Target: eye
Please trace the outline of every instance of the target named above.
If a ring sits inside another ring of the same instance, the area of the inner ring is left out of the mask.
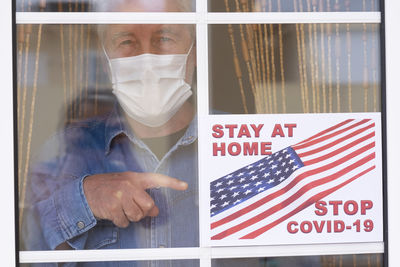
[[[119,46],[123,46],[132,45],[133,43],[133,41],[129,39],[125,40],[123,40],[117,45]]]
[[[169,42],[173,41],[173,39],[166,36],[164,36],[160,38],[160,42]]]

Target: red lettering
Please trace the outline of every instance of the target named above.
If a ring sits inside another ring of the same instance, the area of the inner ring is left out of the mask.
[[[370,200],[362,200],[361,203],[361,214],[364,215],[366,214],[366,210],[369,209],[371,209],[373,206],[373,202]]]
[[[224,127],[229,129],[229,137],[232,138],[234,137],[234,129],[237,128],[238,125],[236,124],[229,124],[225,125],[226,126]]]
[[[317,221],[313,221],[314,226],[317,232],[320,233],[321,233],[324,227],[325,223],[325,221],[321,221],[319,225]]]
[[[322,216],[326,215],[328,211],[326,207],[327,203],[324,201],[317,201],[315,205],[315,208],[318,210],[315,210],[315,214],[321,216]]]
[[[300,226],[301,231],[304,233],[310,233],[312,230],[312,225],[310,221],[303,221]]]
[[[353,200],[349,200],[344,203],[344,210],[347,215],[353,215],[357,213],[358,211],[358,206],[357,202]],[[350,210],[349,206],[352,205],[352,209]]]
[[[293,129],[297,127],[297,125],[295,124],[284,124],[284,127],[288,129],[288,135],[289,137],[293,137]]]
[[[221,152],[221,156],[225,156],[225,143],[221,143],[220,147],[219,145],[218,147],[218,143],[213,143],[213,156],[218,156],[218,152]]]
[[[243,124],[245,125],[241,125],[239,132],[237,137],[240,138],[243,136],[245,136],[249,138],[250,136],[251,138],[251,135],[248,129],[247,125]]]
[[[271,142],[261,142],[261,155],[270,155],[272,154],[271,149],[271,144],[272,146]]]
[[[290,221],[287,225],[287,231],[292,234],[294,234],[298,232],[298,229],[297,228],[293,228],[293,226],[298,226],[298,223],[294,221]]]
[[[340,204],[341,206],[343,202],[341,201],[329,201],[329,204],[333,206],[333,215],[338,215],[339,211],[338,213],[338,208]]]
[[[345,228],[345,226],[344,222],[339,220],[335,220],[334,223],[334,232],[343,232]]]
[[[215,124],[217,125],[213,125],[212,130],[213,128],[214,133],[212,133],[212,136],[216,138],[220,138],[224,136],[224,133],[222,129],[223,129],[223,126],[219,124]]]
[[[331,220],[327,221],[327,232],[330,233],[331,231],[331,221],[329,221]]]
[[[239,143],[235,142],[228,144],[228,153],[233,156],[236,156],[240,154],[241,152],[241,145]],[[236,148],[235,150],[233,149]]]
[[[258,155],[258,143],[254,142],[250,144],[249,142],[245,142],[243,145],[243,151],[244,155]]]
[[[281,137],[285,137],[283,130],[280,124],[275,124],[275,126],[271,137],[273,137],[273,138],[277,136],[275,135],[279,135]]]
[[[252,129],[254,130],[255,136],[255,137],[259,137],[260,136],[260,132],[264,125],[263,124],[259,124],[257,127],[255,124],[251,124]]]

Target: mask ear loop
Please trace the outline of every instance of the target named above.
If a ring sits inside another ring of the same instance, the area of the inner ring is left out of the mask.
[[[104,44],[105,43],[101,42],[101,46],[104,54],[107,60],[108,66],[108,71],[109,69],[108,73],[111,78],[111,82],[114,84],[118,83],[117,82],[116,79],[115,81],[113,80],[117,77],[113,71],[112,64],[111,65],[111,60],[108,55],[105,49]]]

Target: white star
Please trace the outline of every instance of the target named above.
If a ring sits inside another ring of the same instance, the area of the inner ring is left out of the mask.
[[[231,191],[237,188],[237,186],[233,186],[229,188]]]
[[[219,182],[215,184],[215,187],[218,187],[222,185],[224,183],[221,182]]]
[[[226,206],[231,202],[227,201],[225,202],[220,206],[224,207]]]
[[[254,175],[249,179],[253,181],[259,177],[256,175]]]
[[[273,163],[273,160],[272,160],[267,163],[271,164]]]
[[[273,169],[277,168],[277,165],[273,165],[272,164],[271,169]]]
[[[274,182],[276,180],[272,179],[271,179],[266,183],[270,184]]]
[[[279,175],[281,172],[281,170],[277,170],[279,171],[275,172],[275,175]]]
[[[241,193],[237,192],[233,192],[235,193],[232,195],[232,199],[233,198],[239,195]]]
[[[250,184],[246,184],[241,187],[243,188],[248,188],[246,187],[250,186]]]
[[[242,172],[240,173],[239,173],[237,177],[240,177],[244,175],[244,173]]]
[[[280,165],[283,167],[288,163],[284,162]]]
[[[292,170],[295,170],[299,168],[299,167],[300,166],[296,165],[294,166],[293,166]]]
[[[233,180],[229,180],[227,184],[228,185],[232,184],[233,183],[235,182]]]
[[[286,154],[285,159],[286,157],[286,159],[290,157],[290,154]]]
[[[228,196],[224,194],[225,195],[223,195],[218,199],[222,200],[226,198]]]
[[[283,177],[282,177],[278,180],[281,182],[286,179]]]
[[[247,179],[244,178],[242,178],[238,181],[241,183]]]
[[[290,164],[294,163],[294,160],[293,159],[289,161]]]
[[[215,200],[214,196],[213,198],[212,196],[210,200],[212,201]]]
[[[255,182],[255,186],[257,186],[263,183],[259,181],[256,183]]]
[[[265,189],[265,187],[262,187],[258,189],[258,192],[264,191]]]
[[[239,199],[235,201],[234,204],[235,204],[241,201],[240,199]]]
[[[255,173],[255,170],[253,170],[248,173],[251,174]]]
[[[243,194],[247,195],[252,192],[252,191],[253,190],[249,189]]]
[[[281,157],[277,160],[280,161],[284,160],[283,159],[283,157]]]
[[[261,163],[257,165],[257,167],[261,167],[265,164],[263,163]]]
[[[271,175],[269,174],[271,173],[266,173],[262,176],[265,178]]]
[[[212,204],[210,208],[211,209],[215,208],[217,206],[214,204]]]
[[[265,170],[267,168],[265,167],[261,168],[259,171],[261,172]]]
[[[224,178],[228,179],[233,177],[233,175],[231,174],[228,175]]]
[[[286,174],[289,170],[289,168],[286,168],[285,171]]]
[[[225,190],[222,188],[219,189],[215,192],[219,193]]]
[[[286,153],[288,149],[286,147],[284,150],[281,151]]]
[[[246,167],[246,169],[250,169],[254,166],[250,165]]]

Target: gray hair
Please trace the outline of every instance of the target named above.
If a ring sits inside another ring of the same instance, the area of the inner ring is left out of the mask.
[[[101,12],[109,12],[114,10],[117,6],[126,2],[133,1],[131,0],[95,0],[94,3],[94,11]],[[164,0],[167,1],[176,1],[178,5],[180,10],[183,12],[191,12],[195,11],[195,0]]]

